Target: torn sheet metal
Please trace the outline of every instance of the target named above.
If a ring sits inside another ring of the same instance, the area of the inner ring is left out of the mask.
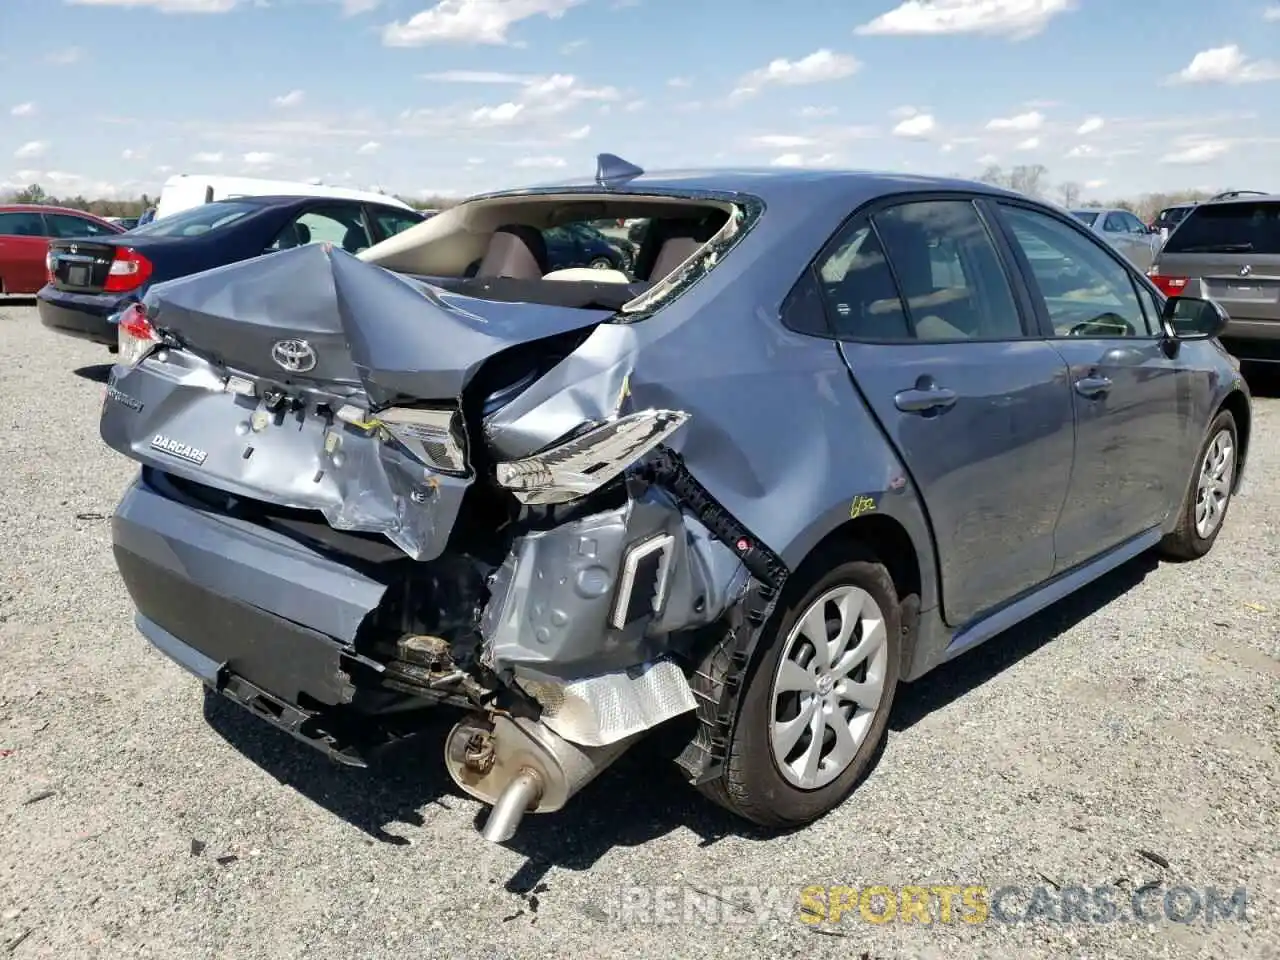
[[[362,386],[373,404],[385,403],[400,395],[423,400],[457,399],[483,361],[511,347],[598,324],[613,316],[613,311],[475,300],[400,277],[324,243],[286,250],[159,284],[148,293],[145,303],[150,321],[215,361],[233,369],[305,382]],[[283,339],[304,339],[314,349],[315,367],[291,373],[272,362],[272,345]]]
[[[737,557],[719,541],[693,533],[700,526],[661,491],[649,488],[620,507],[519,536],[490,584],[491,597],[480,622],[491,667],[534,679],[574,680],[625,669],[656,659],[668,649],[670,633],[710,623],[719,616],[747,581]]]

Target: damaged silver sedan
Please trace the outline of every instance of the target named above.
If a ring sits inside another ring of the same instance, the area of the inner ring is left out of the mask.
[[[739,815],[773,827],[808,823],[842,803],[871,763],[898,687],[1153,545],[1190,556],[1208,551],[1239,478],[1248,437],[1249,394],[1212,338],[1212,306],[1180,315],[1114,254],[1057,211],[982,185],[852,173],[742,172],[651,175],[606,154],[593,181],[478,196],[356,256],[325,244],[295,248],[159,285],[119,320],[120,356],[103,402],[102,438],[143,467],[113,516],[114,553],[145,637],[210,687],[342,763],[361,766],[374,748],[420,730],[433,710],[461,711],[442,751],[458,787],[494,807],[483,834],[507,840],[525,813],[555,811],[649,730],[685,717],[690,737],[677,761],[692,784]],[[647,222],[627,270],[558,265],[554,232],[564,224]],[[1004,202],[1040,240],[1104,276],[1103,306],[1057,290],[1015,248]],[[1118,415],[1078,415],[1100,393],[1069,384],[1085,355],[1100,356]],[[1142,436],[1156,460],[1089,467],[1103,443],[1124,450],[1124,436]],[[1117,324],[1147,323],[1157,333],[1127,341],[1142,357],[1110,361]],[[1063,304],[1072,333],[1056,344],[1050,314]],[[1210,374],[1180,381],[1160,375],[1161,365]],[[1106,438],[1084,433],[1102,419]]]

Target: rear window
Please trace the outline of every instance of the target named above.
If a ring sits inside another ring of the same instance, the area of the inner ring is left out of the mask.
[[[1164,249],[1169,253],[1229,253],[1280,254],[1280,201],[1236,202],[1199,205],[1189,213],[1170,237]]]
[[[1073,216],[1086,225],[1093,226],[1099,213],[1092,211],[1073,211]]]
[[[260,208],[257,204],[228,201],[218,201],[191,208],[150,222],[131,231],[133,235],[172,237],[193,237],[223,227]]]

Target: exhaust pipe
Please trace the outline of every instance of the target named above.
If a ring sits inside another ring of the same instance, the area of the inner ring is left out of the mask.
[[[466,718],[455,725],[445,740],[445,765],[458,788],[493,808],[480,833],[485,840],[499,844],[513,837],[526,812],[547,813],[560,810],[571,798],[626,751],[643,734],[638,734],[604,746],[588,747],[568,742],[539,721],[499,715],[491,721],[486,718]]]

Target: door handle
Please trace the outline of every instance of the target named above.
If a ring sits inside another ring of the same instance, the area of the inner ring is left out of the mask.
[[[927,389],[914,388],[901,391],[895,394],[894,400],[895,404],[900,411],[921,413],[937,409],[941,410],[948,409],[954,405],[957,399],[957,393],[950,389],[934,387]]]
[[[1111,389],[1112,381],[1107,377],[1091,376],[1077,380],[1074,385],[1077,392],[1083,396],[1093,398],[1105,395]]]

